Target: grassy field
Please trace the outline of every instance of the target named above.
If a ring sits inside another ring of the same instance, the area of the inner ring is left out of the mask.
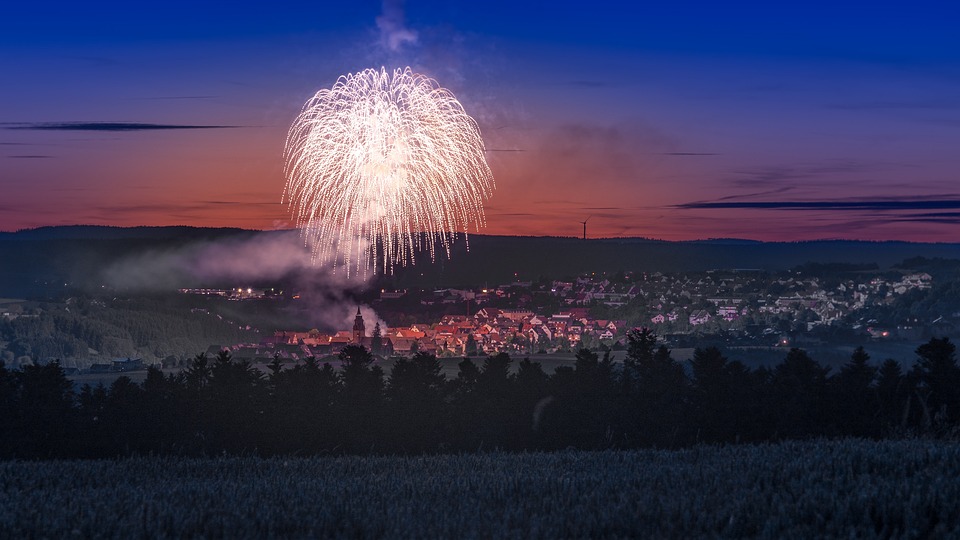
[[[821,537],[870,538],[948,537],[960,529],[960,445],[927,441],[868,442],[863,441],[817,441],[757,446],[703,447],[680,451],[566,452],[547,454],[483,454],[452,456],[261,459],[244,456],[204,459],[141,458],[112,461],[0,462],[0,532],[8,538],[133,538],[409,537],[422,538],[721,537],[805,538]]]

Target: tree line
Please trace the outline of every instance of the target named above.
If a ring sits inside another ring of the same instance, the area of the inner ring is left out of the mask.
[[[514,363],[506,353],[488,356],[478,365],[467,358],[460,362],[458,376],[450,381],[442,374],[440,360],[428,353],[395,359],[388,377],[369,350],[353,344],[340,351],[338,368],[310,358],[288,369],[276,357],[265,374],[224,351],[213,358],[198,354],[187,369],[174,376],[152,368],[141,385],[122,375],[108,387],[85,385],[77,392],[57,362],[11,370],[0,365],[0,458],[109,457],[134,454],[210,455],[225,453],[257,455],[458,452],[497,449],[513,451],[652,447],[671,448],[700,443],[737,443],[825,437],[883,438],[916,435],[954,437],[960,414],[960,373],[953,344],[946,338],[935,338],[917,348],[917,363],[907,371],[892,358],[875,367],[861,346],[834,375],[800,348],[791,349],[776,367],[751,369],[714,347],[696,349],[686,370],[647,328],[629,332],[626,360],[614,363],[608,353],[579,350],[573,366],[560,366],[550,376],[527,358]]]

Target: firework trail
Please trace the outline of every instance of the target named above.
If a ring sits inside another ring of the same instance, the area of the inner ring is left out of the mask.
[[[382,67],[340,77],[331,89],[322,89],[307,102],[289,130],[284,151],[286,184],[284,196],[315,259],[345,266],[347,273],[381,269],[385,273],[392,272],[396,265],[414,264],[416,252],[428,251],[433,261],[440,245],[447,256],[459,232],[485,225],[482,201],[490,196],[495,184],[484,155],[484,146],[478,126],[449,91],[430,78],[402,68],[390,73]]]

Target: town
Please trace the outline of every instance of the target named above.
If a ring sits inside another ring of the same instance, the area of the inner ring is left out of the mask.
[[[227,346],[237,358],[255,361],[274,357],[297,359],[335,355],[344,345],[361,344],[381,356],[410,355],[423,350],[441,357],[486,355],[504,352],[511,354],[547,354],[580,349],[622,348],[630,328],[650,327],[670,346],[687,346],[713,336],[724,336],[728,343],[791,346],[817,342],[839,332],[845,335],[856,334],[872,339],[920,339],[934,330],[952,330],[958,313],[941,313],[927,318],[905,316],[897,320],[889,313],[899,300],[930,292],[934,279],[926,272],[877,273],[843,277],[810,275],[800,272],[773,273],[756,270],[720,270],[696,273],[589,275],[570,280],[515,281],[495,287],[431,290],[383,290],[371,303],[384,319],[406,322],[388,327],[364,321],[358,308],[353,328],[327,332],[319,330],[278,330],[257,342]],[[444,313],[434,320],[415,321],[424,313]],[[214,345],[207,352],[216,353],[220,346]]]
[[[955,333],[960,327],[960,282],[953,271],[923,270],[921,266],[885,269],[815,267],[780,271],[738,269],[695,272],[593,273],[562,279],[515,280],[497,285],[434,289],[389,287],[389,282],[337,300],[339,314],[334,323],[308,322],[317,300],[290,283],[280,287],[238,285],[222,288],[183,288],[155,297],[128,296],[109,291],[46,302],[9,299],[0,300],[0,358],[8,367],[55,361],[80,373],[138,371],[154,364],[178,370],[199,352],[212,357],[222,350],[253,364],[265,364],[276,358],[297,362],[309,357],[329,360],[348,344],[361,344],[382,358],[426,352],[445,358],[506,353],[514,356],[547,355],[569,358],[579,349],[619,351],[625,347],[627,333],[634,328],[649,327],[664,345],[679,351],[712,345],[756,352],[759,361],[780,356],[769,352],[778,348],[812,348],[888,342],[892,348]]]

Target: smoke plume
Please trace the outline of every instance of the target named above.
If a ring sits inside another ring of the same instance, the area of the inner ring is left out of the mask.
[[[376,24],[380,34],[381,43],[388,51],[397,52],[406,44],[416,44],[418,39],[417,32],[406,27],[403,2],[399,0],[384,0],[382,6],[382,14],[376,18]]]
[[[103,282],[116,291],[132,293],[169,292],[182,288],[195,287],[220,288],[269,285],[283,283],[299,292],[297,302],[305,318],[299,324],[331,330],[351,329],[358,305],[352,298],[367,286],[370,276],[332,272],[332,265],[316,263],[297,231],[269,231],[212,240],[195,241],[166,248],[152,248],[123,258],[105,268],[102,273]],[[386,325],[370,307],[360,306],[369,331],[377,321],[385,329]]]

